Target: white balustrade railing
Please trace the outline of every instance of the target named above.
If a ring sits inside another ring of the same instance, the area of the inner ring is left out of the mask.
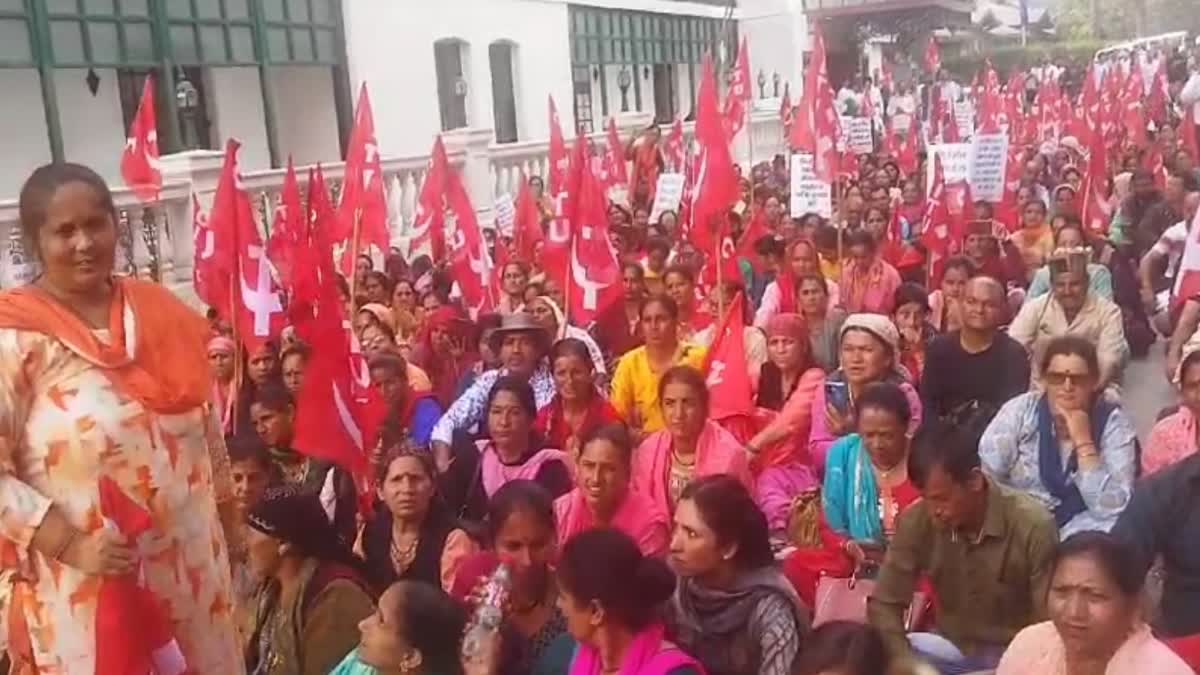
[[[164,187],[157,201],[145,205],[128,189],[113,190],[120,236],[116,271],[163,282],[192,302],[193,243],[193,193],[204,209],[210,209],[222,166],[223,152],[192,151],[163,157]],[[467,130],[447,134],[447,154],[452,165],[461,171],[476,208],[482,213],[481,223],[488,224],[495,199],[504,193],[515,197],[523,179],[549,174],[548,140],[495,145],[489,130]],[[384,158],[382,164],[393,245],[404,247],[416,212],[421,186],[428,169],[428,156]],[[0,200],[0,287],[12,287],[29,281],[37,274],[37,265],[24,243],[17,200]],[[753,161],[768,161],[776,154],[787,150],[777,115],[764,109],[752,113],[749,129],[734,144],[734,159],[745,164],[751,159],[749,138],[753,138]],[[280,200],[286,169],[243,172],[242,183],[252,199],[260,231],[267,233]],[[334,204],[340,192],[345,163],[339,162],[321,165]],[[623,140],[648,123],[648,114],[633,114],[618,118],[618,129]],[[310,166],[295,167],[303,197],[307,191]],[[683,125],[688,144],[694,138],[694,123]],[[603,132],[590,136],[599,148],[607,142]]]

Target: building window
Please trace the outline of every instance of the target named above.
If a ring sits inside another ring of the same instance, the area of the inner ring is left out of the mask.
[[[111,0],[107,2],[46,2],[51,48],[55,65],[64,66],[116,66],[128,64],[152,66],[156,61],[152,43],[152,20],[145,0]]]
[[[509,143],[518,141],[518,130],[516,96],[516,84],[515,69],[517,61],[516,56],[516,47],[512,42],[502,41],[489,44],[489,59],[491,75],[493,109],[496,139],[497,143]]]
[[[590,134],[595,131],[592,99],[591,68],[584,66],[573,66],[572,71],[574,110],[578,133]]]
[[[434,50],[438,97],[442,128],[443,132],[468,126],[466,101],[468,86],[463,64],[468,61],[468,43],[458,39],[446,39],[435,42]]]

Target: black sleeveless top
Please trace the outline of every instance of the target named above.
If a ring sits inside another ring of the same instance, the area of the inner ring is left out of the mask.
[[[414,559],[403,574],[398,574],[392,564],[391,551],[393,517],[384,504],[376,502],[375,516],[365,528],[363,535],[363,550],[372,585],[381,593],[393,583],[399,580],[413,580],[426,582],[441,589],[441,560],[446,540],[452,531],[459,528],[459,524],[443,505],[435,501],[422,524]]]

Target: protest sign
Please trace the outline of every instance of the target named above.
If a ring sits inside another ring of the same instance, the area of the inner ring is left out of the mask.
[[[955,119],[959,133],[962,138],[970,138],[974,136],[975,132],[975,110],[973,105],[968,101],[955,102],[954,111]]]
[[[512,235],[515,218],[515,204],[512,195],[506,193],[496,197],[494,204],[495,218],[496,229],[502,234],[508,236]]]
[[[973,198],[997,203],[1003,199],[1009,141],[1008,136],[1002,133],[980,134],[974,138],[970,162],[969,179],[971,185]]]
[[[854,117],[843,118],[843,123],[848,127],[844,132],[846,139],[846,148],[857,155],[870,153],[874,151],[874,144],[872,132],[872,122],[870,118]]]
[[[655,198],[650,216],[649,222],[656,223],[661,214],[667,211],[677,212],[681,203],[684,187],[685,175],[677,173],[664,173],[659,176],[656,188]]]
[[[947,184],[970,180],[970,164],[972,152],[972,143],[944,143],[942,144],[929,144],[928,149],[930,154],[927,163],[927,184],[932,185],[933,181],[934,155],[940,156],[943,167],[945,182]]]
[[[815,175],[814,162],[812,154],[793,154],[791,160],[791,188],[790,209],[792,217],[801,217],[808,213],[815,213],[825,218],[832,218],[832,186]]]

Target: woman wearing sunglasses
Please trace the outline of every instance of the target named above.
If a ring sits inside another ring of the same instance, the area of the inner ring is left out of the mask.
[[[1084,530],[1110,530],[1129,501],[1137,468],[1136,433],[1129,417],[1116,402],[1104,397],[1096,348],[1085,338],[1064,335],[1049,342],[1040,362],[1045,392],[1029,392],[1006,402],[980,439],[979,450],[983,471],[996,482],[1031,495],[1053,513],[1062,538]]]

